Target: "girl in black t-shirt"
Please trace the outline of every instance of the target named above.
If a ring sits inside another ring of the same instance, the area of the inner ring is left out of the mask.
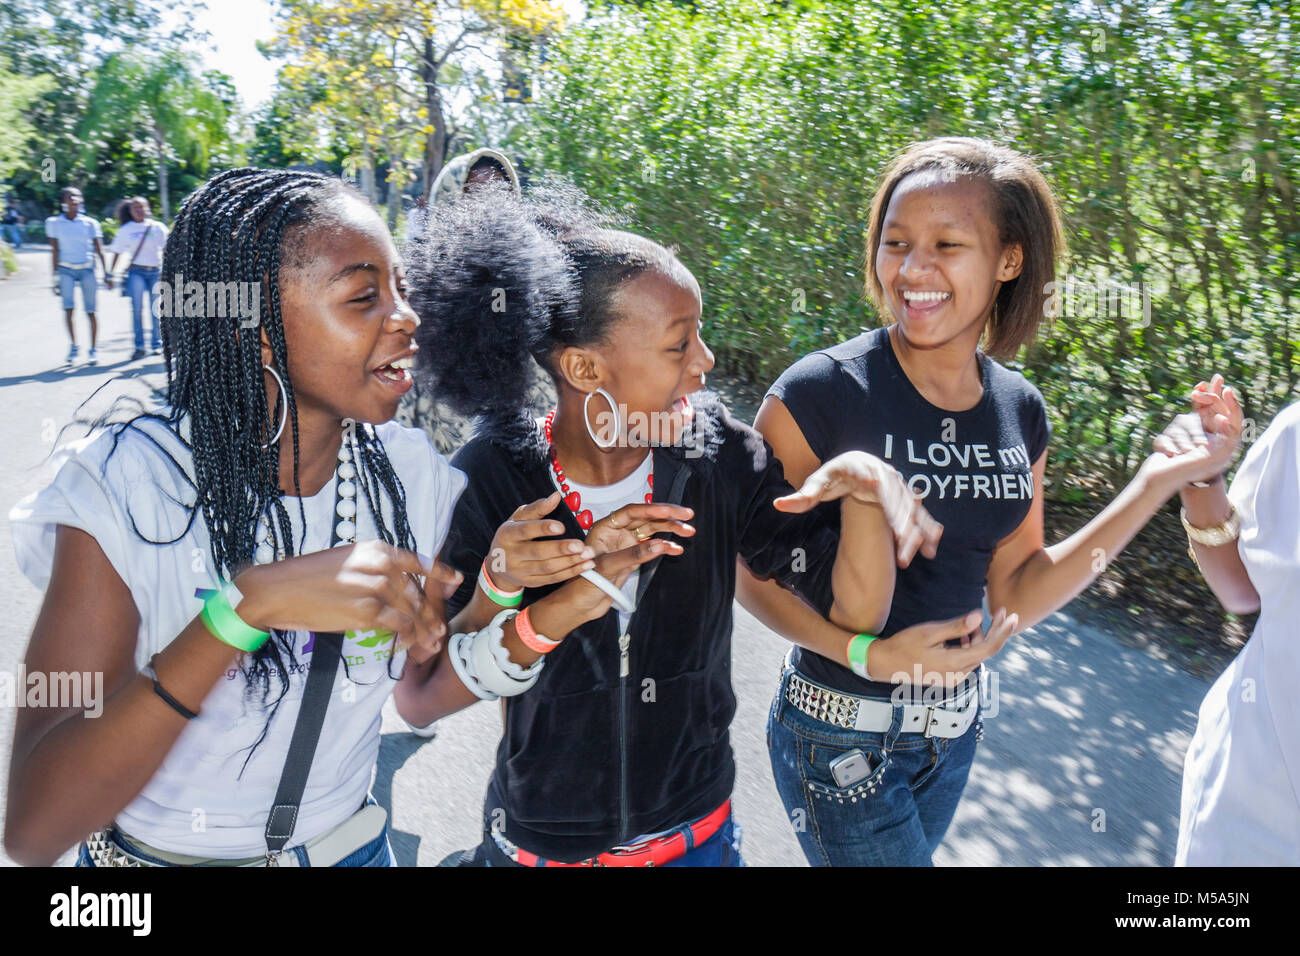
[[[875,638],[840,630],[779,586],[740,569],[736,596],[766,624],[797,643],[769,716],[769,747],[777,785],[807,857],[815,865],[928,865],[956,810],[980,735],[978,665],[1000,645],[985,642],[965,649],[919,643],[899,633],[918,621],[976,611],[985,595],[996,623],[1018,632],[1072,601],[1182,484],[1221,477],[1235,444],[1218,435],[1182,454],[1147,458],[1128,487],[1087,526],[1049,549],[1044,543],[1041,493],[1050,432],[1042,397],[1023,377],[988,356],[1011,357],[1032,338],[1047,306],[1062,243],[1059,213],[1047,182],[1026,157],[981,140],[953,137],[913,145],[891,163],[873,202],[867,252],[869,291],[893,324],[801,359],[773,384],[755,422],[796,484],[827,458],[853,448],[870,452],[897,468],[945,530],[936,554],[894,572],[892,605]]]

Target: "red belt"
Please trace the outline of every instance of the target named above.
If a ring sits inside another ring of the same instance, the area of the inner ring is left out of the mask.
[[[689,850],[699,846],[716,834],[731,814],[731,802],[728,798],[721,806],[688,827],[690,839],[688,844],[687,832],[680,831],[628,847],[617,848],[589,859],[571,863],[559,862],[539,857],[521,848],[514,847],[514,860],[521,865],[532,867],[593,867],[658,866],[682,856]]]

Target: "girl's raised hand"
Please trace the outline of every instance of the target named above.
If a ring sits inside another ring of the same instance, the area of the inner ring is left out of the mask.
[[[433,570],[425,576],[423,590],[427,606],[434,620],[443,623],[442,633],[445,634],[446,613],[445,601],[453,596],[464,579],[462,573],[440,562],[433,562]],[[395,639],[394,654],[404,649],[408,650],[410,659],[418,663],[424,663],[436,656],[442,648],[442,638],[435,635],[436,628],[424,632],[422,640],[419,635],[411,636],[399,633]]]
[[[630,504],[616,510],[594,524],[587,534],[586,543],[598,555],[624,550],[650,538],[656,533],[665,532],[688,538],[696,533],[694,527],[685,522],[693,516],[693,510],[687,507],[665,503],[644,504]]]
[[[674,541],[653,538],[642,541],[633,540],[632,546],[613,552],[597,554],[595,570],[617,587],[621,587],[635,569],[659,556],[678,556],[685,552],[682,545]],[[553,594],[566,605],[571,613],[583,621],[595,620],[605,615],[613,604],[612,599],[600,588],[583,578],[575,578]]]
[[[1208,481],[1225,472],[1239,446],[1244,426],[1243,410],[1234,390],[1225,386],[1222,376],[1215,374],[1210,383],[1200,382],[1190,395],[1195,412],[1178,415],[1154,441],[1155,454],[1148,461],[1147,466],[1154,475],[1174,486],[1171,490],[1193,481]]]
[[[545,586],[567,580],[593,567],[595,552],[590,545],[578,539],[542,540],[537,539],[562,534],[565,527],[560,521],[544,518],[560,504],[560,491],[547,497],[521,506],[498,529],[491,543],[487,561],[488,570],[494,584],[506,591]]]
[[[248,625],[261,629],[337,632],[383,628],[404,635],[410,641],[432,647],[445,636],[446,628],[440,609],[432,606],[418,577],[433,574],[433,565],[414,554],[374,539],[249,568],[235,576],[234,582],[244,597],[236,612]]]
[[[806,512],[819,503],[838,499],[850,494],[856,501],[880,505],[895,537],[898,565],[906,567],[918,550],[928,558],[935,556],[943,528],[927,511],[896,469],[875,456],[861,451],[850,451],[831,459],[811,474],[796,492],[774,500],[774,506],[779,510],[789,512]]]

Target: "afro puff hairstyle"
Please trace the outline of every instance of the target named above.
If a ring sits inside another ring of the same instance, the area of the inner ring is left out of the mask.
[[[615,221],[573,186],[551,185],[519,198],[503,183],[479,189],[458,202],[431,207],[424,240],[407,248],[410,302],[422,319],[416,337],[420,347],[417,375],[457,414],[500,422],[519,416],[526,405],[531,361],[537,361],[558,386],[559,376],[551,357],[563,347],[596,345],[606,341],[610,328],[622,318],[615,301],[620,286],[643,273],[657,271],[679,278],[690,275],[671,249],[640,236],[612,228]]]

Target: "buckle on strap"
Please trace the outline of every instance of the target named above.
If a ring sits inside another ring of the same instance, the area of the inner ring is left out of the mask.
[[[936,722],[933,715],[936,708],[934,705],[925,705],[924,710],[924,724],[923,737],[930,738],[933,736],[932,729]]]

